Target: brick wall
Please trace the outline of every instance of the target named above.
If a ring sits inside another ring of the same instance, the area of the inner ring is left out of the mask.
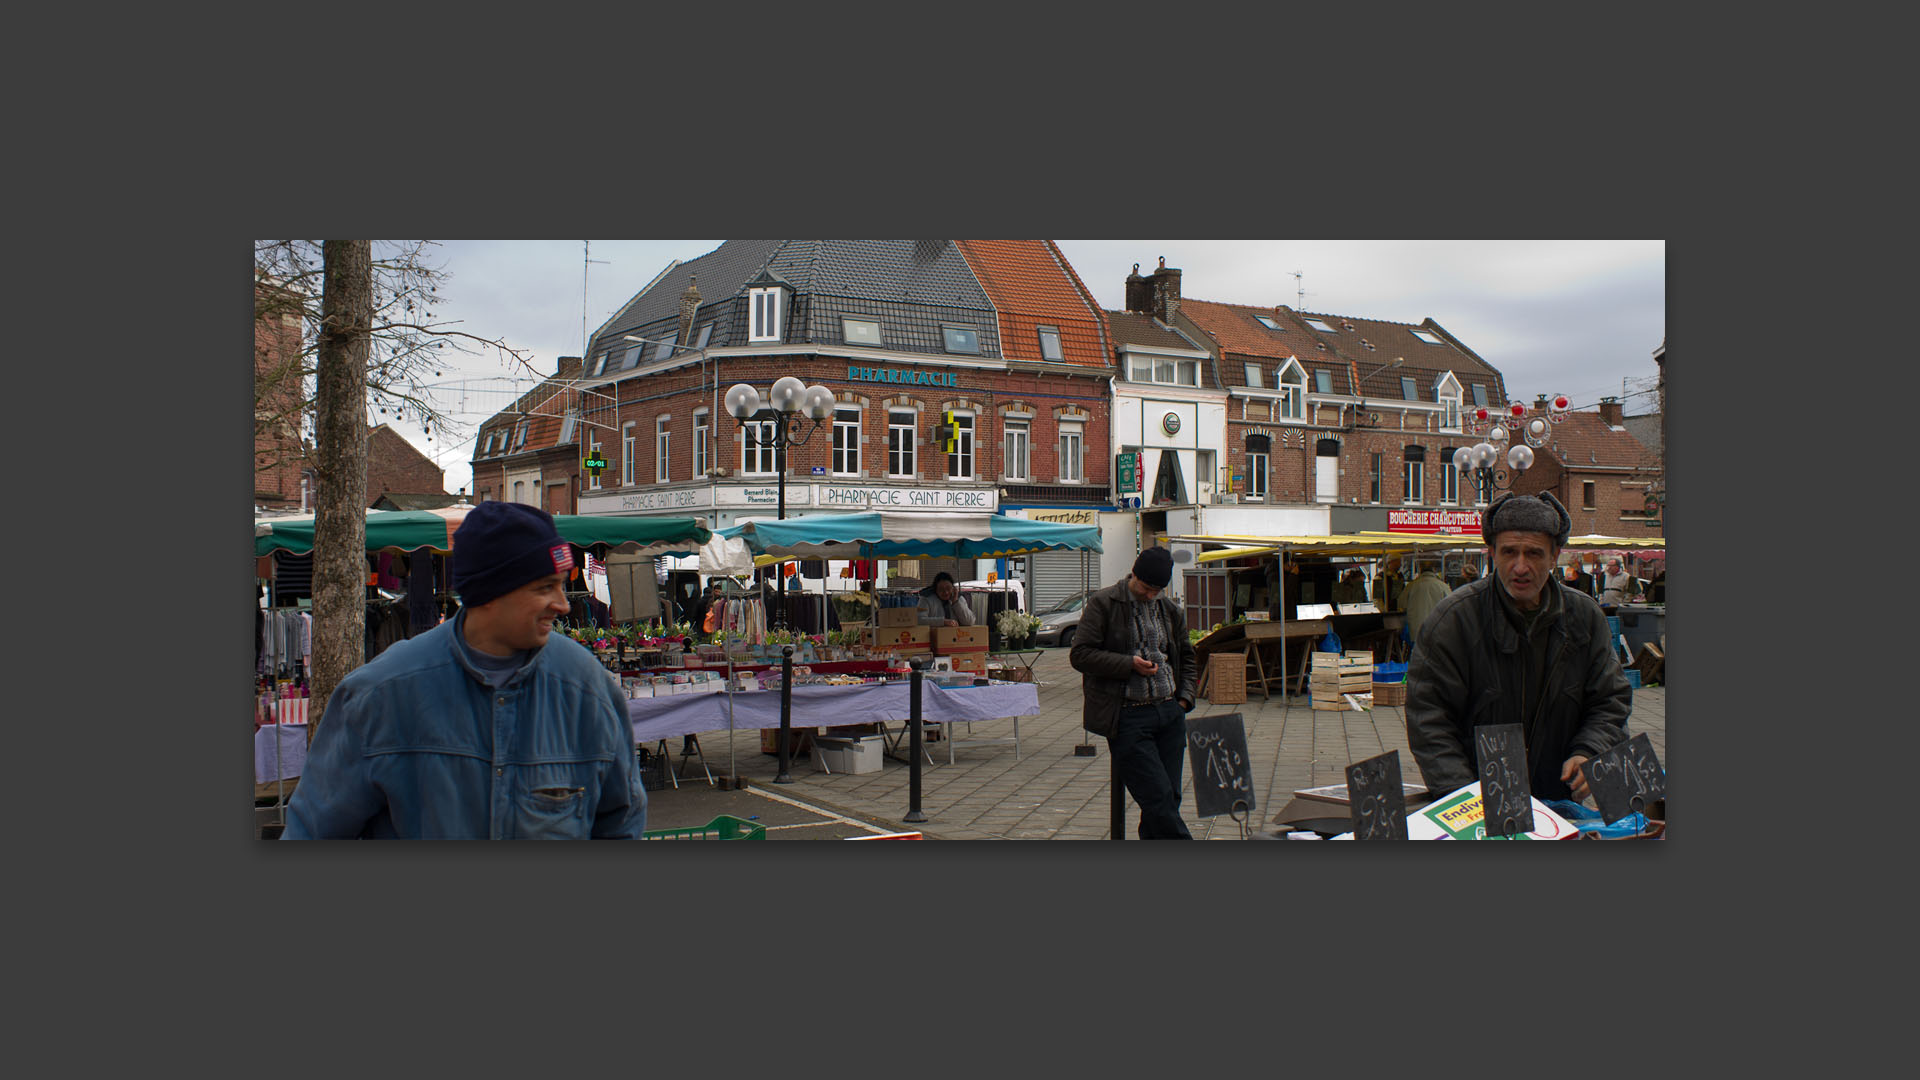
[[[416,449],[401,435],[382,424],[369,434],[366,496],[369,507],[387,493],[428,494],[444,494],[444,472]]]
[[[603,432],[609,464],[601,490],[620,488],[623,446],[619,430],[633,423],[636,486],[656,484],[656,422],[663,414],[670,419],[669,481],[692,480],[694,410],[706,408],[712,430],[713,464],[738,477],[741,463],[741,427],[724,409],[724,391],[739,382],[751,383],[765,396],[775,379],[791,374],[809,385],[819,382],[835,392],[838,408],[859,407],[862,427],[860,474],[867,479],[886,479],[888,408],[918,408],[915,470],[926,483],[948,480],[948,457],[931,443],[930,434],[944,408],[975,409],[975,480],[995,482],[1002,478],[1003,414],[1013,404],[1030,413],[1030,482],[1051,484],[1058,479],[1058,442],[1062,409],[1084,414],[1084,472],[1087,485],[1105,488],[1110,472],[1108,404],[1104,377],[1073,377],[1060,374],[959,369],[962,387],[859,382],[848,379],[845,359],[796,356],[724,360],[720,363],[718,400],[697,366],[631,379],[618,385],[619,407],[588,415],[588,419],[611,425],[616,432]],[[788,453],[788,476],[809,476],[814,465],[831,469],[833,440],[830,420]]]
[[[296,314],[255,318],[254,375],[261,411],[283,414],[289,418],[275,431],[262,431],[260,423],[255,426],[255,502],[270,507],[298,507],[301,500],[301,470],[309,463],[299,438],[297,406],[302,395],[296,370],[300,351],[300,323]],[[256,304],[268,302],[270,294],[266,286],[256,285]]]
[[[1345,431],[1336,426],[1338,409],[1309,405],[1309,415],[1320,423],[1303,425],[1239,419],[1240,401],[1235,398],[1228,403],[1227,463],[1242,480],[1233,488],[1244,496],[1248,486],[1246,436],[1257,433],[1269,435],[1269,502],[1308,504],[1317,502],[1317,443],[1324,438],[1340,443],[1337,501],[1341,505],[1442,506],[1443,467],[1449,467],[1453,448],[1476,441],[1463,433],[1441,433],[1427,414],[1378,409],[1368,410],[1379,415],[1378,426],[1357,426]],[[1407,504],[1404,450],[1411,444],[1425,449],[1425,459],[1421,466],[1422,494],[1418,503]],[[1381,491],[1377,503],[1372,496],[1372,453],[1381,454]],[[1469,486],[1458,486],[1454,505],[1469,505],[1473,497]]]

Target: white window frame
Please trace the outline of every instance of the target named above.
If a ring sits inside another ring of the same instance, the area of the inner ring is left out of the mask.
[[[888,445],[887,474],[890,478],[907,479],[914,478],[917,460],[916,445],[918,434],[918,412],[910,408],[889,408],[888,413]],[[901,417],[910,418],[904,423],[899,422]]]
[[[1154,381],[1153,373],[1155,362],[1153,358],[1131,353],[1128,379],[1133,382],[1150,383]]]
[[[858,404],[841,403],[836,405],[831,421],[833,439],[830,454],[830,473],[836,476],[861,476],[861,452],[863,417],[863,411]],[[842,417],[849,414],[853,417],[850,423],[843,421]]]
[[[955,410],[953,415],[956,432],[956,452],[947,455],[948,479],[969,480],[977,479],[976,428],[976,418],[972,412]]]
[[[1264,388],[1263,368],[1259,363],[1249,362],[1244,365],[1246,384],[1249,388]]]
[[[703,408],[693,411],[693,471],[695,479],[703,478],[712,469],[711,454],[711,428],[708,409]]]
[[[1255,315],[1254,318],[1264,327],[1270,330],[1282,330],[1283,328],[1276,320],[1270,317],[1262,315]]]
[[[1277,420],[1297,422],[1304,422],[1304,403],[1306,380],[1305,370],[1295,358],[1291,358],[1277,371],[1276,382],[1280,394]]]
[[[1027,481],[1031,476],[1031,418],[1021,415],[1003,415],[1002,423],[1003,435],[1003,463],[1002,474],[1004,479]]]
[[[1461,430],[1461,397],[1457,392],[1450,394],[1442,394],[1439,399],[1442,406],[1441,430],[1457,432]]]
[[[875,318],[843,316],[843,342],[850,345],[868,345],[880,348],[884,343],[880,319]],[[872,340],[856,339],[850,328],[856,324],[872,327]]]
[[[670,477],[672,415],[668,414],[656,417],[656,483],[669,483]]]
[[[622,466],[622,486],[632,486],[635,482],[635,461],[636,453],[635,430],[638,421],[630,421],[623,425],[622,430],[623,459]]]
[[[1409,331],[1419,340],[1430,345],[1445,345],[1444,340],[1432,332],[1422,328],[1413,328]]]
[[[1051,361],[1059,361],[1064,359],[1061,344],[1061,337],[1058,327],[1052,326],[1038,326],[1037,330],[1042,358]],[[1049,352],[1049,343],[1051,343],[1051,352]]]
[[[1449,506],[1458,505],[1458,491],[1459,471],[1453,464],[1450,456],[1443,457],[1441,465],[1442,488],[1439,504]]]
[[[776,420],[748,421],[741,427],[741,462],[740,471],[742,476],[775,476],[778,470],[777,449],[773,444],[777,431]],[[756,445],[755,439],[759,440],[765,445]]]
[[[777,287],[764,287],[749,289],[749,332],[748,339],[750,343],[781,341],[782,308],[781,297],[783,290]]]
[[[1250,501],[1267,501],[1270,491],[1270,451],[1258,451],[1246,450],[1245,455],[1247,475],[1246,498]]]
[[[1085,421],[1078,419],[1063,419],[1058,422],[1058,444],[1057,479],[1063,483],[1081,483],[1085,481]]]
[[[1323,320],[1315,317],[1302,316],[1303,321],[1311,328],[1319,332],[1331,334],[1338,332]]]
[[[1403,459],[1403,480],[1404,488],[1403,503],[1409,505],[1418,505],[1424,501],[1424,461],[1412,461]]]

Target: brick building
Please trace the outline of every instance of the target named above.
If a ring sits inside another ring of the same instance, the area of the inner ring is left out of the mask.
[[[301,304],[297,296],[268,282],[255,279],[256,308],[253,375],[255,394],[254,471],[254,504],[269,510],[303,507],[303,478],[307,463],[307,446],[301,436],[300,425],[303,390]]]
[[[1548,490],[1567,507],[1572,519],[1571,535],[1645,536],[1659,534],[1658,514],[1648,515],[1648,496],[1655,494],[1662,473],[1658,451],[1635,438],[1626,427],[1621,404],[1614,398],[1603,398],[1597,411],[1572,411],[1551,427],[1548,444],[1536,450],[1535,463],[1514,481],[1514,490],[1529,494]],[[1545,410],[1544,398],[1536,406]]]
[[[381,424],[369,431],[368,442],[366,497],[370,508],[385,495],[444,496],[445,473],[401,435],[386,424]]]
[[[477,498],[536,499],[551,509],[571,489],[579,513],[700,515],[716,528],[777,513],[779,482],[775,449],[754,445],[724,406],[728,388],[746,382],[766,398],[775,379],[788,375],[832,391],[835,413],[787,453],[785,500],[788,515],[841,509],[1022,511],[1035,506],[1110,506],[1106,379],[1110,374],[1106,324],[1098,307],[1051,241],[775,240],[731,241],[692,261],[672,264],[593,334],[584,366],[568,367],[482,426],[473,463]],[[609,464],[601,477],[580,477],[579,450],[599,444]],[[949,413],[957,430],[952,455],[931,436]]]
[[[257,279],[254,355],[255,416],[254,455],[254,504],[272,510],[311,509],[316,488],[312,483],[311,446],[300,436],[307,392],[302,322],[305,302],[297,295]],[[369,508],[386,493],[444,495],[444,472],[389,426],[381,423],[368,434],[366,499]]]

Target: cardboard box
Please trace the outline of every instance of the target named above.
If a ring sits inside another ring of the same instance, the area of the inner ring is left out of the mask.
[[[902,626],[881,626],[873,628],[873,647],[909,652],[929,652],[931,645],[931,627],[916,625]]]
[[[986,674],[986,661],[984,648],[977,652],[958,653],[949,655],[952,665],[952,671]]]
[[[976,648],[983,650],[987,647],[987,629],[979,626],[965,626],[947,627],[932,627],[934,652],[938,654],[970,650]]]
[[[875,627],[886,628],[908,627],[918,625],[919,611],[917,607],[885,607],[876,609]]]
[[[881,768],[884,745],[884,737],[876,736],[842,737],[819,736],[813,740],[814,749],[829,772],[855,774],[878,772]]]

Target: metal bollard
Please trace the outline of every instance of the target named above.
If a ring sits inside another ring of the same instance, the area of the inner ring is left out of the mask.
[[[909,659],[910,705],[910,804],[908,812],[903,820],[910,823],[917,823],[927,821],[921,809],[923,739],[922,718],[923,659],[917,656]]]
[[[1112,791],[1111,814],[1111,840],[1126,840],[1125,827],[1125,793],[1116,756],[1110,753],[1110,783]]]
[[[791,698],[793,674],[793,649],[791,645],[783,646],[782,657],[783,675],[781,701],[781,718],[778,749],[778,774],[774,782],[782,784],[793,783],[790,773]]]

